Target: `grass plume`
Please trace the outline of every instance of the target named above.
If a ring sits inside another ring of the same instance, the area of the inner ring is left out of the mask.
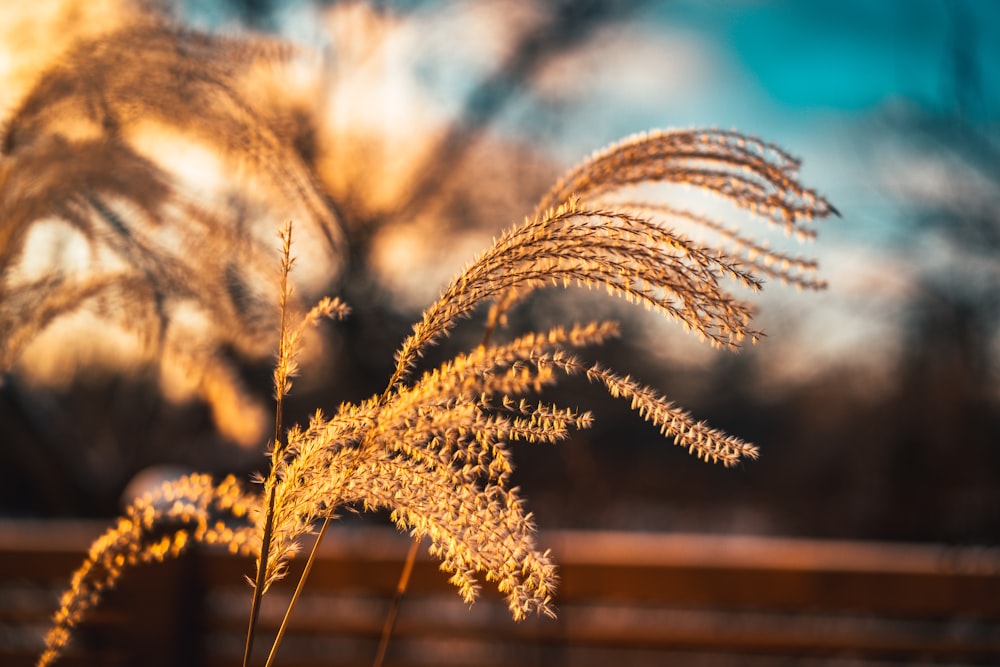
[[[259,550],[260,537],[255,527],[246,521],[250,510],[260,502],[255,495],[248,495],[232,476],[216,484],[206,475],[192,475],[162,485],[160,489],[134,501],[119,520],[93,543],[84,562],[72,576],[70,588],[61,596],[59,608],[45,639],[45,649],[37,665],[49,665],[64,651],[74,628],[100,599],[103,593],[114,586],[126,569],[144,563],[159,562],[178,555],[192,543],[223,544],[232,552],[248,555]]]
[[[504,593],[513,620],[537,613],[553,616],[557,571],[548,551],[535,544],[535,522],[511,480],[511,441],[554,443],[591,424],[592,415],[538,397],[565,376],[579,374],[622,400],[674,442],[699,458],[729,466],[757,455],[757,447],[699,422],[650,387],[583,358],[582,351],[621,334],[617,323],[597,320],[497,339],[512,307],[531,292],[548,286],[600,289],[676,321],[712,345],[732,349],[761,335],[752,325],[752,309],[734,290],[757,291],[766,279],[779,279],[805,289],[821,289],[822,282],[809,277],[816,263],[783,255],[714,220],[652,202],[615,202],[614,197],[648,182],[675,182],[703,188],[807,241],[813,237],[812,221],[836,212],[823,198],[798,183],[795,160],[771,145],[728,131],[676,131],[641,135],[599,153],[571,171],[546,195],[525,222],[504,233],[449,284],[398,348],[395,368],[383,392],[356,403],[344,403],[330,416],[317,411],[310,420],[283,433],[281,400],[289,388],[301,331],[322,316],[344,316],[346,309],[338,300],[324,300],[292,327],[287,277],[292,269],[290,227],[282,234],[281,335],[275,373],[276,423],[270,471],[258,495],[237,491],[230,480],[218,486],[203,478],[189,478],[163,488],[164,497],[184,491],[182,505],[165,510],[147,500],[130,507],[123,523],[98,542],[63,600],[42,664],[46,664],[61,651],[73,626],[114,580],[107,565],[172,556],[190,541],[225,541],[258,557],[252,607],[283,576],[302,539],[347,506],[388,510],[400,529],[426,541],[464,600],[474,602],[484,578]],[[481,305],[489,304],[485,343],[418,374],[420,357]],[[694,242],[665,223],[678,217],[717,234],[720,244]],[[201,531],[201,516],[229,509],[238,525],[227,533]],[[196,531],[160,535],[179,520]]]

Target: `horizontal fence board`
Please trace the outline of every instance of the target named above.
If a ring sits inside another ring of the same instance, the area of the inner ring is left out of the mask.
[[[513,623],[499,594],[484,581],[482,599],[469,609],[424,550],[418,559],[400,613],[387,665],[613,665],[710,664],[728,665],[887,664],[1000,664],[1000,553],[995,549],[751,537],[552,531],[538,537],[560,565],[559,616]],[[244,580],[254,563],[217,549],[200,548],[172,563],[138,567],[130,572],[82,627],[64,664],[231,665],[240,663],[251,589]],[[283,642],[279,663],[288,666],[369,664],[410,542],[391,529],[346,527],[329,531]],[[0,665],[31,665],[61,592],[103,523],[0,521]],[[259,624],[259,647],[269,645],[304,559],[300,557],[266,598]]]

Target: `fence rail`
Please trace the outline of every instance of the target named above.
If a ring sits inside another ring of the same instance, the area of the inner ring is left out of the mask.
[[[1000,549],[746,537],[605,532],[546,532],[540,537],[560,564],[559,618],[512,623],[500,596],[484,582],[482,599],[470,608],[463,604],[433,560],[423,555],[417,562],[400,613],[386,665],[446,665],[553,665],[630,667],[644,665],[783,665],[1000,664]],[[253,564],[216,549],[199,549],[172,563],[135,568],[79,631],[65,665],[182,665],[218,667],[240,664],[250,592],[244,580]],[[282,646],[278,665],[369,665],[409,542],[390,529],[345,527],[329,533]],[[93,523],[0,521],[0,665],[32,665],[58,596],[92,540],[105,526]],[[290,595],[291,583],[282,583],[266,596],[259,627],[259,645],[268,646]],[[287,581],[295,581],[302,563],[296,563]]]

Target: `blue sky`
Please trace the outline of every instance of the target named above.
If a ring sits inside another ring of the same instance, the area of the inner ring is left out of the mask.
[[[666,23],[690,27],[726,48],[757,78],[763,90],[782,106],[805,109],[831,108],[860,112],[872,109],[898,96],[929,105],[938,105],[950,91],[948,59],[957,35],[981,69],[986,103],[995,109],[1000,98],[1000,40],[995,40],[1000,22],[1000,4],[992,0],[831,0],[748,2],[706,1],[655,2],[651,13]]]
[[[801,299],[779,290],[778,314],[808,309],[811,317],[800,317],[795,336],[835,360],[862,348],[874,358],[891,358],[899,338],[898,305],[915,291],[924,264],[963,260],[946,254],[941,245],[909,237],[914,198],[947,196],[956,182],[969,183],[979,178],[917,146],[899,119],[925,118],[950,119],[959,114],[995,142],[1000,125],[1000,1],[990,0],[666,0],[647,3],[628,20],[598,33],[585,54],[573,54],[532,83],[531,93],[508,106],[497,126],[538,144],[569,164],[628,134],[655,128],[703,126],[737,129],[776,143],[803,159],[802,177],[832,200],[844,217],[827,223],[815,248],[832,288],[820,298]],[[422,54],[414,54],[413,66],[437,100],[460,100],[462,88],[482,75],[482,34],[445,21],[426,33]],[[318,27],[308,0],[285,3],[278,24],[302,35]],[[970,83],[959,100],[956,71]],[[430,2],[433,9],[415,16],[426,17],[450,2]],[[989,200],[989,180],[978,191]],[[471,0],[451,5],[469,7]]]
[[[707,67],[708,77],[694,77],[687,88],[648,93],[649,101],[622,111],[620,131],[637,129],[628,124],[656,123],[657,110],[677,125],[702,124],[739,128],[779,143],[803,159],[805,179],[830,196],[845,216],[828,224],[816,247],[832,284],[829,295],[808,302],[816,318],[807,338],[827,340],[833,356],[863,346],[878,357],[898,333],[896,302],[912,291],[920,267],[933,262],[962,261],[962,257],[943,259],[940,245],[906,239],[913,210],[901,193],[948,188],[949,183],[926,180],[953,171],[949,163],[932,164],[934,158],[910,143],[906,130],[895,130],[896,119],[911,114],[953,119],[959,112],[955,71],[963,71],[972,85],[965,89],[963,117],[995,142],[1000,124],[1000,3],[989,0],[761,0],[677,0],[651,4],[636,23],[657,26],[664,40],[686,41],[698,63],[685,64],[690,68]]]

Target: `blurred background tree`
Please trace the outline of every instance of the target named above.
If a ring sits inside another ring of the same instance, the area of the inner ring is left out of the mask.
[[[378,392],[391,368],[391,353],[441,285],[498,230],[520,219],[563,167],[613,139],[658,126],[732,126],[775,142],[803,157],[806,180],[827,194],[845,217],[826,226],[816,247],[830,291],[807,299],[770,287],[759,319],[769,338],[736,357],[703,351],[681,333],[629,314],[624,339],[600,354],[617,368],[634,371],[712,423],[762,445],[762,459],[735,471],[701,465],[664,446],[656,432],[583,386],[566,385],[575,403],[597,413],[595,428],[556,448],[517,447],[518,479],[542,525],[995,543],[1000,536],[1000,421],[997,252],[1000,8],[982,1],[701,2],[641,0],[519,3],[428,0],[364,3],[189,0],[170,10],[174,18],[221,36],[263,31],[323,52],[317,105],[304,120],[308,159],[349,239],[346,272],[336,286],[354,310],[348,321],[325,328],[325,361],[304,373],[293,399],[290,418]],[[248,472],[260,463],[259,449],[240,447],[220,436],[204,404],[163,400],[152,378],[114,375],[82,378],[62,393],[29,390],[9,376],[0,403],[4,452],[22,473],[0,493],[7,513],[104,515],[113,512],[129,478],[152,463]],[[543,327],[550,318],[594,311],[616,313],[615,303],[585,295],[570,304],[541,296],[521,309],[514,326]],[[246,387],[262,402],[267,401],[269,359],[240,359]],[[472,344],[479,334],[473,324],[450,345]]]

